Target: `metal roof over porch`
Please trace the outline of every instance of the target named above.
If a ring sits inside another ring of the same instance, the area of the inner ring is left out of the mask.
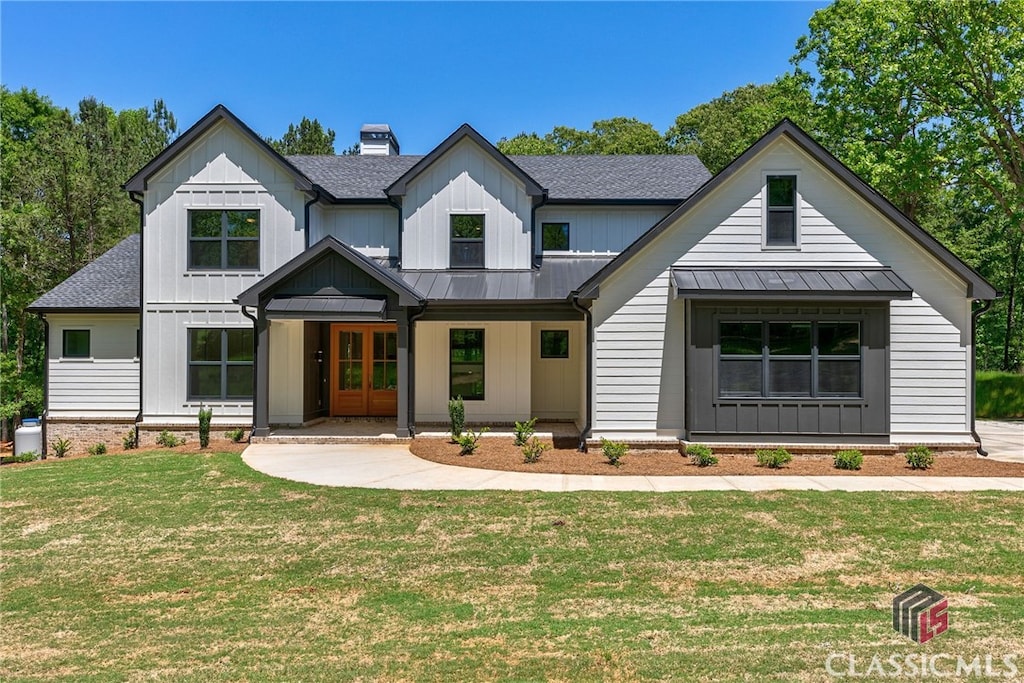
[[[890,268],[748,268],[704,267],[672,268],[672,282],[675,296],[685,298],[753,298],[762,299],[785,298],[829,298],[889,300],[894,299],[910,299],[913,289]]]

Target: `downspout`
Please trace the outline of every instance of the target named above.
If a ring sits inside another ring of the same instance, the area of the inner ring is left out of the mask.
[[[971,355],[970,378],[971,403],[972,407],[971,418],[971,433],[972,437],[978,445],[977,451],[980,456],[987,457],[988,453],[984,448],[982,444],[981,438],[976,429],[976,413],[977,409],[976,402],[977,395],[976,390],[976,362],[977,348],[976,339],[977,321],[979,317],[990,309],[992,305],[992,300],[983,301],[982,307],[972,312],[971,337],[972,354]]]
[[[538,250],[536,242],[536,214],[537,210],[548,202],[548,195],[545,190],[539,201],[535,201],[532,206],[531,213],[530,235],[531,241],[531,268],[536,269],[540,267],[540,253],[542,249]]]
[[[590,435],[592,427],[593,401],[593,345],[594,339],[592,314],[591,310],[580,305],[578,292],[573,292],[571,303],[574,309],[583,314],[586,327],[586,395],[585,399],[586,411],[585,422],[580,434],[580,439],[578,447],[578,452],[587,452],[587,439]]]
[[[393,199],[391,196],[387,196],[387,203],[398,211],[398,233],[397,256],[397,266],[401,268],[402,262],[402,254],[404,227],[403,207],[401,203]],[[421,313],[417,315],[422,315],[422,310]],[[412,321],[410,319],[410,326]]]
[[[36,313],[42,323],[44,332],[44,366],[43,389],[43,406],[41,426],[41,455],[44,460],[47,455],[47,423],[49,400],[50,350],[50,333],[48,321],[43,313]]]
[[[414,323],[425,314],[426,308],[426,302],[420,304],[416,312],[408,317],[408,329],[409,361],[408,384],[409,384],[407,424],[409,424],[410,436],[415,437],[415,401],[414,397],[415,383],[415,344]]]
[[[251,320],[253,324],[254,338],[253,359],[254,357],[253,378],[252,417],[251,426],[249,432],[249,441],[251,444],[252,434],[255,428],[256,418],[256,409],[258,390],[257,382],[258,374],[256,371],[255,363],[257,358],[257,350],[259,342],[259,335],[258,322],[256,317],[249,313],[246,306],[242,304],[241,309],[242,315]]]
[[[145,211],[144,201],[142,195],[136,192],[129,192],[129,197],[131,201],[139,206],[139,329],[137,343],[139,382],[139,410],[135,419],[135,448],[139,447],[141,439],[139,426],[143,419],[143,406],[144,394],[143,390],[144,334],[144,306],[145,298],[143,294],[144,284],[144,235]]]
[[[304,204],[304,240],[306,249],[310,248],[310,207],[320,200],[321,196],[319,188],[314,186],[312,198]]]

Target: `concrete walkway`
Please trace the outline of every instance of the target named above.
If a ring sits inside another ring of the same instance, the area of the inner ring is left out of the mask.
[[[1024,478],[943,477],[923,476],[876,477],[862,476],[632,476],[572,475],[494,471],[438,464],[411,455],[406,445],[309,445],[251,444],[241,457],[252,468],[275,477],[319,485],[407,490],[468,490],[607,491],[687,491],[710,490],[761,491],[770,490],[867,491],[912,491],[919,492],[997,490],[1024,492]]]
[[[982,440],[983,448],[989,453],[988,457],[995,460],[1024,463],[1024,420],[1006,421],[984,420],[976,420],[976,429]]]

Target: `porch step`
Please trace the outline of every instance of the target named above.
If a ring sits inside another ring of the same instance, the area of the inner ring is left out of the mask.
[[[309,445],[328,444],[395,444],[408,443],[412,441],[411,437],[383,436],[328,435],[270,435],[259,437],[252,437],[249,443],[282,444],[305,444]]]

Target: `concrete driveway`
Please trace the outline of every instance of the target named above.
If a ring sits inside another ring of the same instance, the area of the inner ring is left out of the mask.
[[[976,427],[984,448],[992,459],[1024,463],[1024,420],[1005,421],[983,420],[976,420]]]

